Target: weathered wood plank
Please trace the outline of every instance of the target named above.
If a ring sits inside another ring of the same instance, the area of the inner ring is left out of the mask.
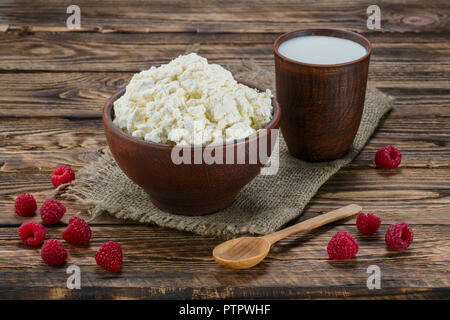
[[[15,174],[23,172],[30,173],[50,173],[59,165],[64,164],[72,166],[76,168],[82,166],[93,158],[95,151],[104,147],[106,143],[101,135],[98,140],[93,139],[94,137],[89,137],[84,143],[98,143],[98,148],[93,148],[85,149],[75,146],[71,147],[71,142],[61,142],[61,146],[56,145],[57,150],[50,149],[41,151],[40,149],[46,147],[34,145],[27,147],[26,153],[15,150],[8,151],[0,155],[0,173],[8,173]],[[393,139],[380,137],[380,139],[373,138],[371,143],[365,149],[349,166],[356,169],[366,169],[374,167],[373,159],[377,150],[383,146],[391,143],[401,150],[403,157],[402,168],[450,168],[447,160],[449,157],[450,151],[448,147],[439,146],[439,140],[433,143],[433,140],[421,140],[420,138],[404,140],[400,139]]]
[[[372,2],[339,1],[325,1],[310,3],[295,1],[260,1],[256,2],[229,1],[225,4],[213,1],[197,1],[193,2],[179,1],[133,1],[125,3],[121,1],[103,1],[99,3],[85,0],[76,2],[81,9],[81,31],[108,32],[195,32],[199,33],[228,32],[284,32],[304,26],[313,27],[329,27],[331,20],[335,27],[354,29],[366,32],[367,8]],[[382,9],[383,31],[441,31],[448,28],[448,8],[444,2],[438,1],[378,1],[377,3]],[[0,7],[1,24],[7,25],[10,30],[20,30],[24,28],[34,31],[69,31],[66,27],[66,8],[72,3],[68,1],[8,1]],[[436,22],[423,26],[412,25],[401,22],[403,17],[419,14],[433,18]]]
[[[265,44],[269,45],[273,44],[277,37],[283,33],[279,32],[272,33],[268,32],[257,32],[235,33],[224,32],[216,33],[204,33],[174,32],[169,35],[164,32],[153,32],[146,34],[135,34],[132,32],[127,32],[127,34],[134,43],[143,44],[142,37],[145,39],[145,44],[162,45],[160,44],[173,45],[188,45],[196,43],[221,45],[226,44]],[[420,33],[414,32],[387,32],[365,30],[360,33],[369,39],[372,43],[379,44],[384,43],[388,44],[435,43],[442,43],[448,40],[450,36],[444,32],[437,33],[424,30]],[[2,36],[8,39],[15,37],[24,36],[26,40],[31,36],[41,36],[45,39],[85,39],[91,41],[95,39],[113,39],[118,36],[117,41],[123,42],[120,34],[126,32],[117,31],[118,34],[114,35],[107,31],[101,35],[95,35],[95,31],[86,33],[70,31],[70,35],[63,35],[57,36],[57,31],[53,32],[34,32],[32,28],[24,27],[17,30],[10,27]]]
[[[112,299],[123,300],[132,300],[139,299],[146,300],[150,298],[155,300],[214,299],[245,299],[249,300],[258,299],[290,299],[325,299],[330,300],[337,299],[366,300],[370,299],[385,300],[448,300],[450,293],[448,288],[405,288],[385,289],[380,292],[368,292],[364,289],[360,290],[352,287],[335,287],[331,288],[321,287],[307,287],[295,288],[278,286],[274,287],[267,286],[263,287],[236,287],[230,288],[222,286],[214,289],[202,288],[159,288],[125,287],[89,287],[82,290],[68,290],[64,288],[16,286],[9,286],[0,288],[4,294],[1,298],[15,300],[24,299],[28,300],[49,299],[71,299],[108,300]],[[176,311],[169,311],[166,315],[176,314]]]
[[[0,88],[4,93],[0,98],[0,116],[14,116],[23,117],[35,115],[44,116],[71,116],[80,117],[93,116],[100,117],[102,108],[107,99],[116,91],[120,88],[126,86],[132,73],[116,73],[112,74],[94,73],[14,73],[10,74],[3,74],[0,78]]]
[[[31,33],[9,32],[0,34],[0,70],[7,71],[23,70],[31,71],[119,71],[136,72],[154,65],[165,63],[182,53],[194,43],[201,43],[200,53],[214,62],[225,63],[233,63],[242,58],[253,58],[260,61],[265,65],[273,65],[272,43],[276,36],[261,42],[248,41],[248,35],[229,35],[223,38],[217,36],[215,40],[211,42],[211,37],[203,38],[203,35],[190,36],[190,39],[163,40],[160,35],[156,36],[152,34],[130,34],[62,33]],[[372,65],[383,66],[386,72],[391,75],[395,72],[399,78],[405,72],[411,72],[411,62],[415,63],[414,72],[437,72],[435,79],[448,79],[448,74],[444,70],[450,68],[450,47],[448,43],[450,35],[444,41],[429,40],[426,45],[418,45],[414,42],[418,35],[408,33],[401,42],[384,41],[378,34],[373,38],[374,52],[371,59]],[[427,35],[433,39],[429,34],[425,34],[420,42],[424,43]],[[443,39],[441,34],[437,39]]]
[[[50,171],[56,164],[63,162],[71,165],[80,166],[84,161],[85,153],[97,150],[105,146],[106,144],[100,119],[86,119],[81,121],[52,117],[54,118],[0,118],[0,160],[3,164],[0,170],[4,172],[16,172],[21,170],[32,171]],[[447,164],[450,157],[449,143],[450,139],[450,127],[445,115],[449,107],[440,107],[442,111],[435,114],[426,113],[421,115],[418,106],[413,114],[409,105],[397,105],[398,99],[394,109],[383,122],[364,150],[353,163],[353,165],[372,165],[374,154],[381,146],[388,144],[394,144],[402,151],[404,159],[403,165],[411,167],[431,167]],[[440,96],[431,96],[436,101],[440,101]],[[408,94],[410,89],[406,89],[405,98]],[[82,93],[77,93],[81,97],[87,96]],[[94,98],[91,100],[96,101],[101,98]],[[100,93],[92,95],[99,97]]]
[[[24,73],[4,73],[0,78],[0,117],[38,117],[45,116],[49,117],[60,116],[77,118],[100,117],[102,108],[106,100],[115,92],[126,85],[133,73],[108,73],[86,72],[55,73],[51,72]],[[379,89],[395,98],[395,108],[389,117],[423,118],[421,117],[432,118],[441,117],[445,119],[449,115],[450,87],[450,81],[445,78],[436,78],[436,74],[423,65],[426,70],[420,71],[420,67],[417,63],[406,66],[404,70],[398,71],[396,66],[389,70],[389,66],[382,67],[374,65],[370,68],[371,79]],[[447,72],[446,78],[450,77],[450,72]],[[435,68],[441,68],[438,64]]]
[[[365,212],[373,212],[380,215],[388,224],[404,220],[413,223],[436,224],[449,224],[450,191],[449,187],[450,173],[449,168],[404,168],[391,172],[367,168],[348,167],[341,170],[326,183],[322,187],[313,199],[308,207],[304,218],[351,203],[357,203],[364,207]],[[51,172],[30,173],[25,170],[21,170],[15,173],[0,172],[0,225],[17,225],[25,221],[14,214],[14,201],[18,194],[26,192],[31,193],[36,197],[39,205],[53,195],[53,187],[50,180]],[[63,201],[69,210],[63,221],[68,221],[71,215],[83,209],[71,201]],[[35,220],[39,221],[39,216],[35,216]],[[112,221],[108,219],[104,221]]]
[[[249,270],[231,271],[216,265],[211,256],[211,249],[221,241],[213,239],[149,226],[93,226],[93,238],[89,246],[76,247],[66,244],[69,254],[67,265],[74,264],[81,267],[82,285],[81,294],[87,291],[89,296],[97,292],[109,298],[143,297],[138,293],[149,294],[148,298],[194,298],[269,297],[277,293],[278,297],[293,298],[319,297],[326,298],[376,298],[382,295],[402,296],[427,294],[437,297],[448,294],[449,287],[448,268],[450,247],[449,226],[434,226],[412,225],[415,235],[414,242],[407,251],[399,253],[390,251],[386,248],[382,233],[388,226],[383,225],[380,234],[368,237],[358,236],[355,226],[334,225],[283,240],[275,246],[263,263]],[[27,297],[36,297],[34,290],[48,293],[50,298],[67,298],[76,297],[80,294],[66,289],[67,274],[64,267],[50,268],[44,265],[37,249],[26,248],[17,238],[15,228],[2,228],[0,235],[0,265],[2,276],[0,280],[0,298],[23,295]],[[356,236],[360,249],[357,258],[347,261],[329,261],[325,250],[329,238],[337,232],[346,230]],[[112,275],[96,266],[93,256],[99,246],[107,240],[115,240],[121,245],[124,253],[124,264],[120,274]],[[382,290],[369,290],[366,286],[367,275],[366,268],[370,265],[378,265],[382,272]],[[63,227],[50,227],[48,231],[48,237],[59,238]],[[335,291],[329,288],[341,287]],[[108,293],[102,288],[109,288]]]

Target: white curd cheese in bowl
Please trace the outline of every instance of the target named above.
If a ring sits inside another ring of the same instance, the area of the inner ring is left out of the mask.
[[[208,145],[222,143],[244,138],[264,127],[271,121],[273,116],[272,93],[268,90],[261,92],[237,82],[229,71],[216,64],[208,64],[207,59],[193,53],[180,56],[169,63],[135,74],[126,88],[126,93],[114,102],[114,124],[130,135],[151,142],[173,145]]]

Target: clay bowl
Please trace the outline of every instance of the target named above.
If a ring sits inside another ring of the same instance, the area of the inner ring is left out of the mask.
[[[225,144],[210,146],[186,147],[177,147],[144,141],[127,134],[113,124],[113,102],[125,93],[125,89],[121,89],[109,99],[103,109],[103,119],[104,129],[108,145],[115,160],[124,173],[147,192],[151,201],[160,209],[176,214],[185,215],[205,215],[226,208],[231,204],[241,189],[259,174],[261,168],[267,161],[257,156],[257,161],[249,161],[249,153],[255,152],[254,147],[263,139],[268,140],[266,154],[270,157],[273,147],[270,142],[278,133],[279,125],[281,111],[275,97],[272,101],[274,109],[273,119],[265,128],[246,138]],[[177,148],[176,153],[187,161],[177,164],[172,160],[173,148]],[[217,161],[213,163],[201,155],[208,154],[219,159],[222,151],[222,164]],[[260,91],[264,91],[250,83],[239,82]],[[244,163],[238,161],[238,155],[245,155]]]

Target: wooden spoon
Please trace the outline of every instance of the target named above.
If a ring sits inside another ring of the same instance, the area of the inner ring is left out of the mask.
[[[286,237],[302,231],[311,230],[321,226],[341,219],[346,218],[361,212],[362,208],[354,203],[346,206],[301,222],[271,234],[260,237],[243,237],[230,240],[218,245],[213,251],[213,256],[217,263],[227,268],[234,269],[244,269],[252,267],[262,261],[268,255],[271,245]]]

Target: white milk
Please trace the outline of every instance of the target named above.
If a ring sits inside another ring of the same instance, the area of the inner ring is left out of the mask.
[[[301,36],[290,39],[282,43],[278,48],[280,54],[290,59],[305,63],[322,65],[333,64],[337,64],[349,62],[356,60],[364,56],[368,51],[361,45],[353,41],[337,37],[319,36]]]

